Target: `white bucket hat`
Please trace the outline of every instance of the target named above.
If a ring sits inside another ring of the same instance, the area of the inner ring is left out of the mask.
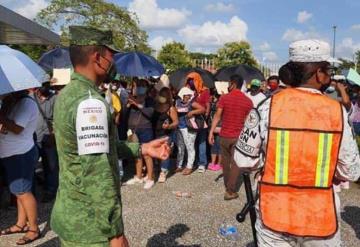
[[[319,40],[312,39],[310,40],[302,40],[291,43],[289,47],[289,60],[293,62],[323,62],[325,61],[331,63],[340,63],[342,62],[332,57],[331,56],[331,52],[330,45],[326,42]]]
[[[182,100],[185,95],[190,95],[191,97],[191,99],[194,95],[194,91],[193,91],[187,87],[182,87],[178,94],[178,95]]]

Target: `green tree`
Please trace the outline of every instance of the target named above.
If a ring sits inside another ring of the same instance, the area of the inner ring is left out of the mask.
[[[172,72],[178,69],[186,67],[191,67],[191,58],[188,51],[186,49],[184,44],[177,42],[173,42],[167,44],[162,47],[157,57],[160,63],[164,65],[166,69]]]
[[[239,64],[246,64],[252,66],[257,66],[257,63],[253,55],[250,44],[248,42],[244,41],[239,41],[241,42],[233,42],[227,43],[221,48],[217,51],[216,65],[218,68]]]
[[[35,61],[38,61],[42,54],[48,50],[46,45],[42,45],[26,44],[13,44],[15,45],[10,45],[11,48],[18,50],[26,54]]]
[[[148,37],[145,31],[141,30],[138,25],[138,20],[133,12],[132,14],[126,9],[115,4],[107,2],[104,0],[52,0],[49,6],[39,12],[36,18],[36,21],[53,30],[58,30],[59,28],[62,32],[62,41],[63,45],[68,45],[68,25],[81,25],[90,26],[96,28],[112,29],[114,36],[114,43],[119,49],[130,50],[137,50],[142,51],[148,54],[152,52],[147,43],[147,39]]]

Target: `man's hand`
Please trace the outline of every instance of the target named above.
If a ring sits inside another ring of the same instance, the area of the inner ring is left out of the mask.
[[[168,159],[169,155],[170,155],[171,149],[169,145],[168,144],[168,137],[164,137],[166,138],[157,139],[150,142],[142,145],[142,155],[145,156],[149,156],[153,158],[164,160]]]
[[[210,132],[208,137],[208,141],[210,145],[214,145],[215,141],[214,140],[214,136],[213,132]]]
[[[129,245],[128,241],[124,235],[123,235],[119,237],[116,237],[110,240],[110,247],[129,247]]]
[[[347,86],[342,83],[336,83],[335,89],[340,93],[342,92],[346,92]]]

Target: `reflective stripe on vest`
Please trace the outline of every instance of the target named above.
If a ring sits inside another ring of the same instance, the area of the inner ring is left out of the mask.
[[[332,142],[333,134],[325,133],[321,133],[319,134],[318,155],[316,173],[316,181],[315,186],[318,187],[328,187],[329,173],[330,162],[331,158],[331,154]]]
[[[289,150],[289,131],[282,130],[278,130],[276,134],[276,161],[275,180],[275,184],[287,184],[288,182],[288,172]]]

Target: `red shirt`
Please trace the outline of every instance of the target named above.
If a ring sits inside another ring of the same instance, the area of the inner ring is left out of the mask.
[[[211,94],[210,96],[210,91],[211,90],[207,89],[205,90],[197,97],[196,102],[198,103],[206,109],[206,105],[210,102]]]
[[[227,138],[238,138],[242,129],[247,116],[253,107],[253,103],[247,96],[238,89],[234,89],[228,94],[221,96],[217,105],[217,107],[222,109],[222,125],[221,130],[219,136]]]

